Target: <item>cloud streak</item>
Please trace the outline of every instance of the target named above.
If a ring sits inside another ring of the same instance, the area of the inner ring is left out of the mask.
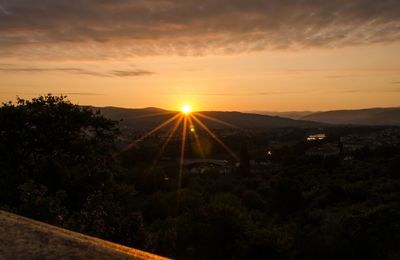
[[[84,92],[72,92],[54,93],[50,92],[51,94],[56,95],[75,96],[96,96],[103,95],[98,93]],[[11,94],[19,96],[20,95],[30,95],[28,96],[35,95],[33,96],[44,95],[49,94],[49,92],[42,92],[44,93],[36,92],[8,92],[0,91],[0,94]]]
[[[400,92],[400,88],[396,87],[397,88],[385,88],[367,89],[351,89],[340,91],[339,92],[347,94],[345,93],[398,93]]]
[[[53,68],[49,67],[43,67],[23,66],[7,64],[0,64],[0,72],[11,73],[40,73],[57,72],[84,75],[102,77],[132,77],[149,75],[154,74],[154,72],[143,70],[138,69],[132,70],[117,70],[101,71],[89,70],[80,68],[66,67],[57,67]]]
[[[0,7],[0,13],[2,13],[4,15],[10,15],[10,14],[1,4]]]
[[[202,92],[194,94],[196,96],[229,96],[234,97],[253,96],[265,96],[284,95],[301,94],[305,94],[309,92],[310,91],[287,91],[283,92],[275,91],[268,91],[258,92],[248,91],[242,92],[244,91],[240,92],[232,92],[228,93],[224,92]]]
[[[250,52],[268,49],[282,49],[323,48],[398,42],[400,38],[400,0],[334,0],[330,1],[322,0],[206,0],[202,1],[192,0],[116,0],[112,1],[98,0],[41,0],[40,2],[28,0],[3,0],[0,10],[0,55],[5,56],[25,55],[53,58],[91,58],[100,59],[118,57],[131,57],[147,55],[165,55],[172,54],[185,55],[226,54]]]

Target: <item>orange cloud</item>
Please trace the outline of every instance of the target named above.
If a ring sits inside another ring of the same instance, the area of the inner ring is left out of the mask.
[[[346,46],[396,42],[400,41],[400,2],[396,0],[355,0],[351,1],[345,0],[328,1],[320,0],[285,0],[281,1],[265,0],[236,0],[232,1],[216,0],[197,1],[193,0],[149,0],[145,1],[119,0],[110,1],[98,0],[81,1],[77,0],[43,0],[39,2],[27,0],[3,0],[0,10],[0,56],[27,56],[59,59],[64,58],[75,59],[86,58],[91,59],[118,58],[135,56],[176,54],[183,55],[226,54],[273,49],[292,49]]]

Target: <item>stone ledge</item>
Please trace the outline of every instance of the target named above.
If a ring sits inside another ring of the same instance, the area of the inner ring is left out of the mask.
[[[57,227],[0,210],[0,259],[158,259],[168,259],[162,257],[107,241]]]

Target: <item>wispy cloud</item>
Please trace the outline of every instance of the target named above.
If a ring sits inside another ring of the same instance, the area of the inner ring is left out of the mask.
[[[255,95],[260,96],[264,96],[279,95],[283,95],[300,94],[305,94],[311,92],[309,91],[303,90],[305,91],[293,91],[277,92],[261,92],[255,93]]]
[[[112,75],[120,77],[125,77],[138,76],[154,74],[154,72],[143,70],[115,70],[108,72]]]
[[[283,95],[300,94],[304,94],[310,92],[308,91],[287,91],[283,92],[277,91],[264,91],[260,92],[248,91],[237,91],[235,92],[228,92],[230,93],[224,92],[202,92],[194,94],[192,95],[197,96],[235,96],[233,97],[239,96],[237,97],[246,96],[264,96]]]
[[[4,15],[11,15],[10,11],[9,13],[0,3],[0,13],[2,13]]]
[[[388,92],[399,93],[400,92],[400,88],[389,88],[387,89],[383,89],[383,92]]]
[[[54,68],[50,67],[44,67],[24,66],[8,64],[0,64],[0,72],[17,73],[44,73],[58,72],[76,74],[93,76],[102,77],[133,77],[154,74],[154,72],[143,70],[138,69],[130,70],[116,70],[100,71],[69,67],[58,67]]]
[[[99,93],[83,92],[50,92],[51,94],[56,95],[75,96],[96,96],[103,95]],[[20,96],[20,95],[24,96],[28,95],[30,96],[34,95],[36,96],[41,95],[45,95],[49,93],[49,92],[44,93],[36,92],[16,92],[4,91],[0,91],[0,94],[10,94]]]
[[[400,88],[394,87],[396,88],[386,88],[368,89],[352,89],[342,90],[338,92],[345,93],[381,93],[396,93],[400,92]]]
[[[96,96],[103,95],[98,93],[82,92],[67,92],[65,93],[55,93],[53,94],[58,95],[75,96]]]
[[[399,42],[400,38],[400,0],[337,0],[333,1],[319,0],[285,0],[281,1],[271,0],[237,0],[230,1],[222,0],[148,0],[144,1],[126,0],[103,1],[95,0],[41,0],[39,5],[36,1],[26,0],[3,0],[0,9],[0,14],[12,13],[14,15],[2,15],[0,25],[0,55],[22,55],[78,58],[82,57],[101,58],[167,54],[196,55],[215,53],[219,54],[249,52],[270,49],[292,49],[321,47],[328,48],[342,46]]]

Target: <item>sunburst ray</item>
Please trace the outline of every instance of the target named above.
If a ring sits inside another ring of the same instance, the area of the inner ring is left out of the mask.
[[[187,128],[187,116],[185,116],[184,119],[182,133],[182,137],[180,153],[179,171],[178,182],[178,189],[180,189],[182,182],[184,157],[185,153],[186,138]]]
[[[200,140],[198,133],[194,130],[193,133],[195,139],[196,145],[199,151],[202,158],[206,157],[205,156],[205,154],[202,146]],[[191,115],[189,115],[188,118],[189,124],[193,126],[194,128],[194,123],[191,117],[193,116]]]
[[[219,119],[213,117],[208,115],[206,115],[200,112],[195,112],[195,116],[196,115],[198,116],[209,120],[220,124],[226,126],[233,128],[238,128],[238,127],[234,125]]]
[[[122,151],[126,151],[130,149],[134,146],[139,142],[144,140],[146,138],[155,133],[169,124],[178,118],[178,117],[182,114],[178,113],[176,115],[170,118],[166,121],[154,128],[145,134],[141,137],[130,144]]]
[[[164,111],[162,112],[154,113],[143,115],[133,117],[133,119],[139,119],[155,117],[165,115],[175,114],[179,112],[173,111]]]
[[[210,136],[224,148],[235,160],[239,162],[240,160],[236,154],[221,140],[199,119],[194,115],[192,115],[193,119],[207,132]]]
[[[183,118],[181,115],[180,117],[175,123],[168,133],[167,137],[162,146],[159,152],[154,160],[152,165],[150,169],[150,173],[151,172],[155,169],[154,168],[161,157],[163,153],[168,145],[170,141],[176,132],[183,119]]]

